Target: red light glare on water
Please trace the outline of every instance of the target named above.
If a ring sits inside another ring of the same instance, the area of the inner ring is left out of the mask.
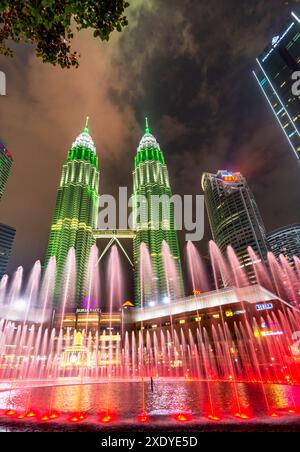
[[[49,416],[46,415],[40,418],[41,423],[42,422],[46,422],[50,420]]]
[[[117,416],[113,413],[109,412],[103,412],[99,414],[99,422],[102,424],[107,424],[111,423],[115,421]]]
[[[213,414],[209,414],[208,417],[208,419],[212,421],[217,422],[221,421],[221,418],[218,416]]]
[[[26,417],[29,418],[33,418],[37,416],[37,413],[35,411],[31,410],[27,412]]]
[[[143,413],[139,416],[138,416],[137,420],[139,421],[137,422],[144,423],[148,423],[150,419],[149,420],[149,416],[145,413]]]
[[[108,423],[112,422],[112,417],[110,415],[106,415],[100,419],[100,422],[106,424],[104,423]]]
[[[182,422],[182,423],[186,422],[190,422],[191,420],[191,416],[188,414],[182,413],[180,413],[175,416],[175,420],[179,421],[177,422]]]
[[[244,413],[235,413],[234,416],[235,417],[242,420],[249,420],[250,418],[250,416],[248,414]]]
[[[51,412],[46,414],[39,418],[41,419],[38,419],[42,422],[46,422],[57,419],[59,417],[58,413],[54,412]]]
[[[269,413],[269,416],[275,418],[276,418],[280,417],[278,413],[274,412]]]
[[[77,414],[73,414],[68,420],[70,420],[68,421],[74,423],[78,423],[86,419],[86,415],[85,415],[81,413],[75,413]]]
[[[13,410],[9,409],[11,410],[7,410],[5,413],[5,416],[12,417],[18,414],[17,413],[17,412]]]

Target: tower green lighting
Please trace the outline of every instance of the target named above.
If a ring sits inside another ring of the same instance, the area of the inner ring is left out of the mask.
[[[81,308],[81,301],[86,296],[85,285],[85,277],[90,250],[95,242],[93,231],[96,227],[97,221],[99,198],[99,179],[98,158],[96,154],[96,148],[90,135],[88,121],[88,117],[83,132],[79,135],[68,152],[67,160],[64,162],[60,184],[58,190],[55,211],[52,223],[46,259],[46,264],[52,256],[56,256],[57,266],[56,291],[56,304],[59,296],[63,271],[67,255],[70,248],[74,247],[76,252],[77,274],[76,301],[77,306]]]
[[[141,304],[141,285],[140,280],[141,274],[140,270],[141,266],[140,259],[140,247],[142,243],[146,244],[149,250],[154,274],[154,280],[146,292],[144,287],[144,303],[150,302],[153,294],[157,293],[159,302],[167,300],[170,295],[174,299],[174,294],[170,293],[170,285],[167,279],[163,264],[162,249],[162,245],[165,240],[168,244],[177,270],[177,281],[174,282],[179,289],[176,295],[178,297],[184,296],[184,289],[178,238],[175,223],[174,203],[166,203],[170,207],[165,208],[159,207],[159,214],[154,215],[153,203],[152,202],[153,196],[160,197],[165,196],[171,199],[172,195],[167,167],[163,153],[156,139],[152,134],[149,125],[148,118],[146,118],[144,134],[140,142],[135,158],[133,176],[133,200],[134,218],[140,217],[135,226],[136,232],[133,245],[133,253],[135,270],[134,274],[135,284],[135,298],[137,306]],[[137,213],[137,208],[139,196],[145,197],[148,201],[145,205],[147,222],[143,223],[143,206],[138,206],[139,213]]]

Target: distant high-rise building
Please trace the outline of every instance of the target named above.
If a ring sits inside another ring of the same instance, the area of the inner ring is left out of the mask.
[[[13,159],[12,156],[8,151],[4,144],[0,143],[0,200],[1,200],[9,175],[13,163]]]
[[[242,265],[251,281],[254,282],[254,272],[251,260],[246,249],[251,246],[263,262],[265,260],[268,251],[265,227],[257,205],[245,178],[239,173],[233,173],[226,171],[220,171],[216,174],[204,173],[202,179],[202,187],[205,194],[205,201],[212,233],[214,240],[224,255],[228,246],[231,245],[235,251]]]
[[[253,72],[255,77],[269,104],[277,120],[285,134],[295,155],[300,159],[300,97],[294,95],[292,91],[292,85],[296,82],[292,78],[293,73],[300,70],[300,18],[293,12],[291,18],[279,33],[275,36],[262,53],[256,60],[256,66]]]
[[[93,231],[97,225],[97,221],[99,198],[99,181],[98,158],[96,154],[96,148],[89,132],[88,122],[83,131],[77,138],[68,153],[68,157],[63,166],[62,174],[60,184],[58,190],[55,211],[52,223],[46,259],[46,264],[52,256],[56,256],[57,266],[57,295],[58,297],[61,285],[62,273],[65,265],[66,257],[70,248],[74,247],[76,252],[77,274],[77,280],[76,295],[78,307],[81,307],[81,302],[86,295],[85,288],[85,279],[88,259],[91,247],[95,242]]]
[[[285,256],[292,266],[294,266],[294,262],[293,257],[296,256],[300,258],[300,224],[291,224],[293,225],[286,226],[276,230],[268,234],[267,237],[269,244],[270,251],[274,254],[277,259],[279,258],[281,254]]]
[[[4,224],[0,224],[0,279],[7,272],[7,268],[9,260],[12,250],[16,233],[16,229],[10,226]]]
[[[141,303],[140,270],[141,266],[140,259],[140,247],[142,243],[146,244],[150,253],[154,275],[154,279],[143,301],[147,304],[156,291],[160,302],[164,301],[169,302],[169,298],[178,298],[184,295],[184,289],[177,231],[176,231],[174,207],[173,203],[169,203],[169,207],[159,209],[159,215],[154,218],[154,209],[155,201],[152,205],[153,195],[158,197],[165,196],[170,199],[172,195],[167,167],[163,153],[156,139],[152,134],[146,119],[146,125],[144,135],[139,144],[135,158],[135,167],[133,173],[133,194],[135,200],[139,196],[145,197],[147,201],[146,206],[147,212],[145,212],[147,220],[145,224],[140,222],[137,226],[134,241],[135,289],[135,298],[137,306]],[[165,240],[169,246],[171,257],[177,270],[176,281],[168,281],[164,269],[162,253],[162,245]],[[140,206],[141,213],[144,206]],[[134,209],[134,216],[138,216],[136,214]],[[135,210],[136,205],[132,206]]]

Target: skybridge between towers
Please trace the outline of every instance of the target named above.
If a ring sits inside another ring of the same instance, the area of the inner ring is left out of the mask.
[[[104,249],[99,258],[99,263],[111,247],[116,243],[124,254],[126,258],[129,262],[132,267],[135,267],[132,261],[124,248],[119,240],[128,239],[133,240],[136,236],[136,231],[132,229],[117,229],[113,230],[94,230],[93,235],[95,239],[110,239],[107,245]]]

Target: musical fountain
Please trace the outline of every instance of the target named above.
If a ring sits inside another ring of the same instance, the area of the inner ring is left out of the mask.
[[[250,247],[248,252],[255,271],[256,285],[251,285],[232,248],[228,247],[227,256],[223,256],[214,242],[210,242],[211,276],[193,243],[187,243],[187,268],[193,298],[218,300],[221,295],[230,298],[231,289],[256,293],[259,286],[277,301],[276,310],[265,304],[266,310],[254,316],[250,312],[243,299],[239,300],[240,308],[235,317],[220,304],[209,324],[203,320],[205,316],[195,313],[193,329],[187,321],[175,322],[170,306],[187,306],[188,301],[172,299],[176,293],[176,267],[173,263],[168,245],[163,243],[162,256],[170,292],[160,301],[153,283],[154,275],[148,250],[145,245],[141,245],[141,302],[140,313],[148,309],[149,288],[153,287],[152,306],[165,305],[166,310],[170,309],[170,316],[162,328],[155,325],[150,329],[142,321],[133,325],[126,323],[126,305],[124,305],[123,274],[117,247],[111,249],[107,269],[107,290],[100,283],[97,246],[92,247],[87,272],[87,297],[83,303],[85,319],[80,330],[77,325],[67,326],[68,314],[74,312],[76,276],[75,250],[69,251],[65,267],[60,301],[54,312],[56,262],[53,257],[42,275],[40,262],[34,265],[28,280],[24,281],[22,268],[18,268],[11,281],[5,275],[0,282],[0,424],[36,429],[37,425],[69,430],[73,424],[80,424],[80,429],[117,428],[139,429],[148,427],[159,429],[183,424],[188,428],[199,428],[210,424],[227,425],[277,424],[297,422],[300,411],[300,311],[300,260],[295,257],[295,270],[282,255],[278,262],[270,252],[266,266]],[[105,327],[100,322],[95,325],[95,311],[100,317],[104,291],[108,302]],[[207,301],[207,312],[211,306]]]

